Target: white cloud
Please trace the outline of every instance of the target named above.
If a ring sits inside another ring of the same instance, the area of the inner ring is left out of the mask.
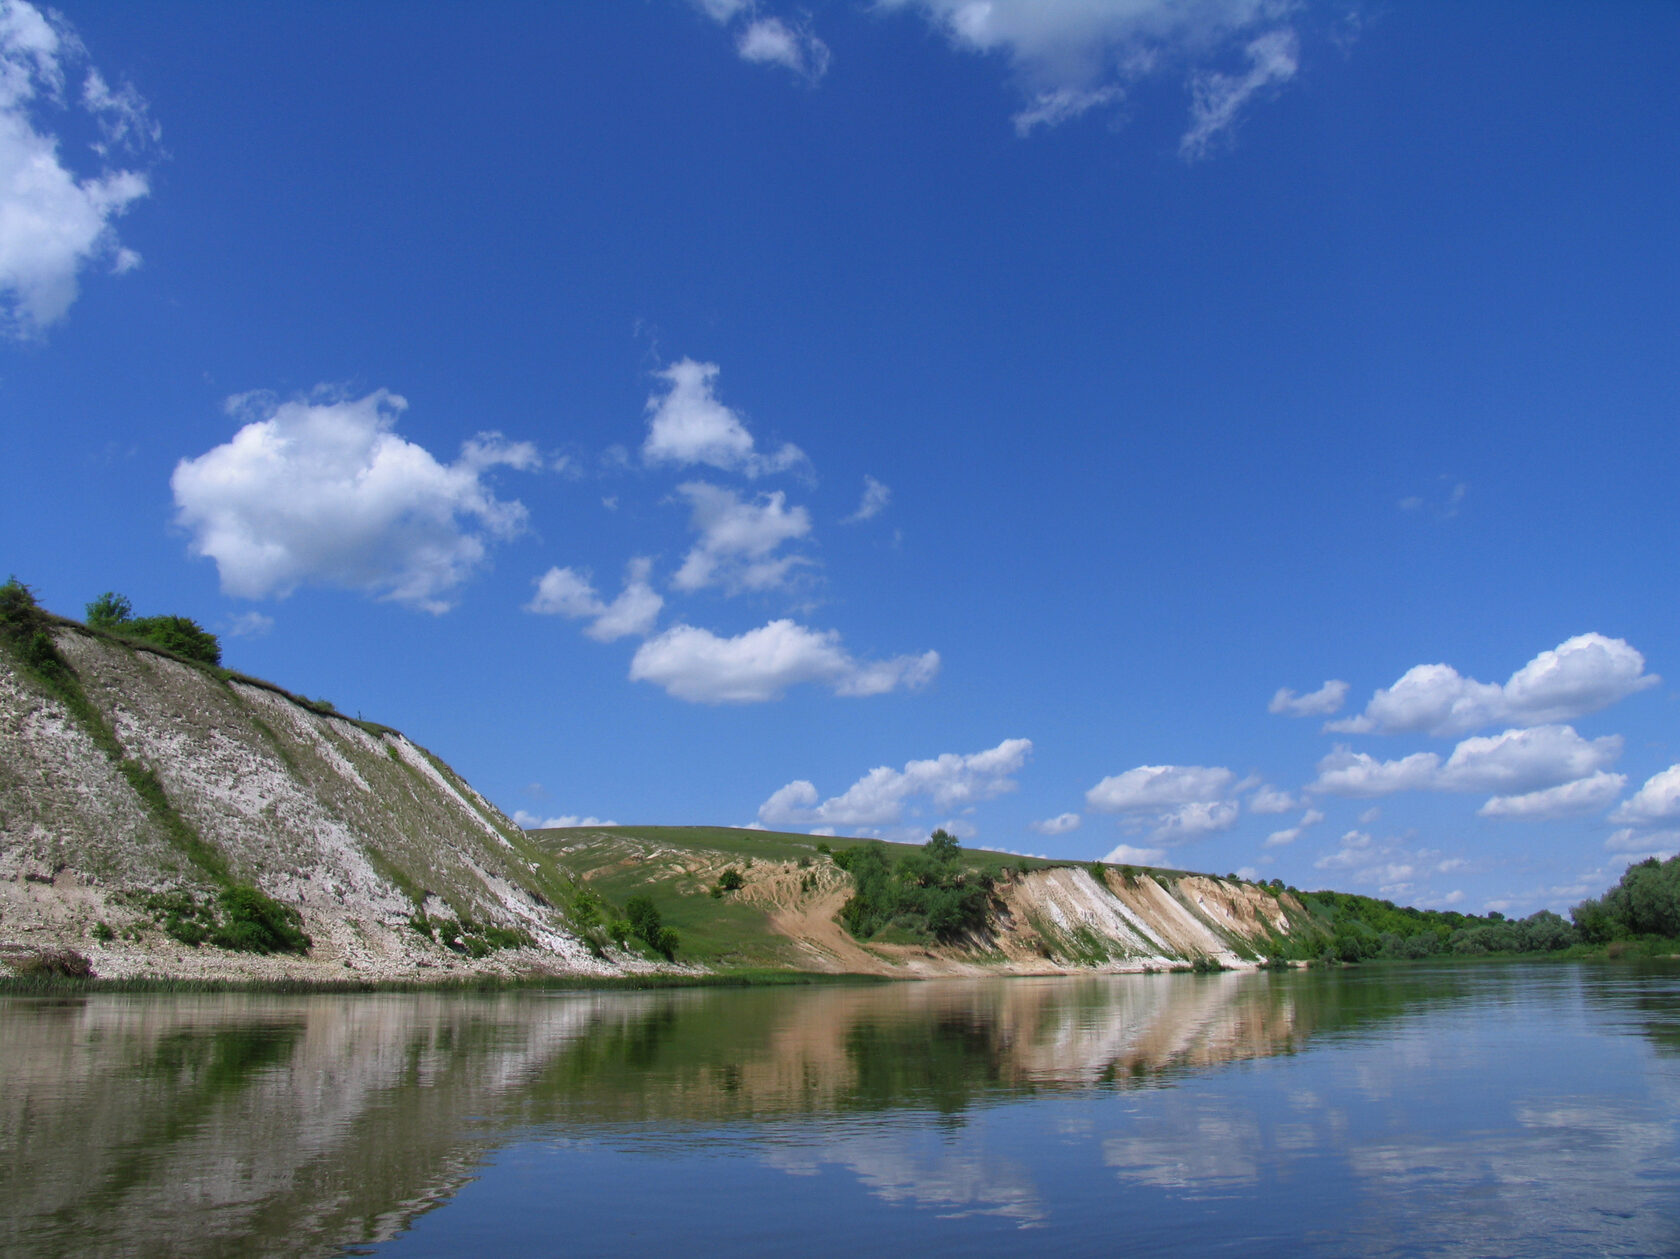
[[[726,24],[738,15],[752,11],[752,0],[694,0],[696,7],[713,20],[721,25]]]
[[[1101,859],[1105,864],[1158,865],[1163,862],[1166,856],[1166,849],[1149,847],[1137,847],[1127,844],[1119,844]]]
[[[857,510],[841,522],[846,524],[857,523],[871,519],[880,514],[891,502],[891,489],[871,475],[865,475],[863,493]]]
[[[651,559],[639,557],[630,562],[622,591],[609,605],[600,598],[586,574],[567,568],[555,567],[536,580],[537,592],[525,609],[530,612],[591,620],[584,633],[597,641],[608,642],[627,636],[645,636],[652,632],[664,600],[650,586]]]
[[[1326,729],[1348,733],[1426,733],[1447,738],[1497,723],[1526,726],[1568,721],[1604,708],[1636,692],[1658,684],[1661,678],[1644,672],[1644,657],[1625,641],[1590,632],[1570,638],[1556,648],[1542,652],[1512,675],[1504,685],[1465,678],[1447,664],[1428,664],[1411,667],[1391,688],[1377,690],[1361,715],[1328,724]]]
[[[1159,814],[1150,837],[1169,842],[1183,841],[1227,830],[1238,820],[1240,809],[1236,801],[1197,801],[1180,805]]]
[[[1018,136],[1026,137],[1038,126],[1053,127],[1076,118],[1094,108],[1118,102],[1124,98],[1124,92],[1117,86],[1110,85],[1086,90],[1064,87],[1038,92],[1031,104],[1011,117]]]
[[[617,822],[589,816],[566,815],[544,818],[522,810],[516,810],[511,819],[521,828],[527,830],[536,830],[599,826],[617,826]]]
[[[1649,778],[1635,795],[1614,811],[1610,819],[1617,824],[1625,823],[1642,826],[1656,822],[1680,819],[1680,764],[1675,764]]]
[[[648,432],[642,448],[643,459],[650,464],[704,465],[753,477],[803,467],[807,461],[803,452],[790,443],[771,456],[757,453],[754,439],[739,415],[716,399],[713,383],[719,372],[718,365],[685,358],[654,374],[668,386],[663,393],[653,393],[648,400]]]
[[[1196,803],[1222,797],[1236,776],[1228,769],[1219,767],[1169,766],[1141,766],[1117,775],[1106,777],[1086,793],[1086,800],[1091,808],[1106,812],[1135,812]]]
[[[1313,864],[1317,869],[1347,872],[1345,877],[1356,886],[1375,886],[1380,895],[1387,897],[1414,896],[1419,892],[1419,880],[1427,878],[1432,872],[1438,853],[1428,849],[1410,850],[1391,839],[1377,839],[1365,831],[1350,830],[1343,835],[1336,850],[1321,855]]]
[[[787,580],[792,567],[812,562],[804,556],[773,554],[783,543],[808,536],[812,526],[805,507],[787,507],[783,491],[758,495],[757,501],[747,502],[733,491],[703,482],[690,482],[677,487],[691,507],[691,527],[700,536],[671,583],[684,592],[718,585],[730,593],[776,588]]]
[[[1298,806],[1298,801],[1289,792],[1276,789],[1268,785],[1263,785],[1250,797],[1249,806],[1251,812],[1262,814],[1276,814],[1290,811]]]
[[[1295,826],[1273,832],[1267,836],[1263,846],[1268,848],[1283,846],[1295,841],[1309,828],[1325,820],[1325,815],[1316,809],[1307,809]]]
[[[1643,831],[1625,827],[1611,834],[1605,841],[1605,847],[1612,852],[1637,854],[1641,860],[1646,856],[1659,855],[1665,859],[1680,847],[1680,829],[1669,829],[1654,831]]]
[[[1176,843],[1227,829],[1239,818],[1239,804],[1227,798],[1236,776],[1227,768],[1195,766],[1140,766],[1121,774],[1106,777],[1086,793],[1087,805],[1094,810],[1130,815],[1153,814],[1152,839]]]
[[[1068,121],[1099,107],[1119,104],[1130,86],[1154,76],[1189,72],[1191,123],[1181,145],[1186,158],[1198,157],[1235,124],[1244,106],[1258,94],[1293,77],[1299,60],[1297,37],[1291,28],[1277,23],[1297,7],[1288,0],[1132,0],[1110,4],[1095,0],[879,0],[879,8],[919,11],[956,49],[982,54],[1000,53],[1008,58],[1016,84],[1028,102],[1012,119],[1018,134]],[[1213,72],[1208,63],[1240,48],[1248,68],[1235,75]]]
[[[1421,495],[1411,495],[1400,499],[1398,504],[1402,511],[1419,512],[1428,507],[1439,520],[1450,520],[1458,515],[1468,494],[1468,484],[1461,481],[1453,481],[1447,476],[1441,480],[1449,486],[1439,502],[1432,503]]]
[[[642,644],[631,662],[630,679],[655,683],[677,698],[706,703],[748,703],[777,699],[791,686],[806,683],[825,685],[844,697],[884,694],[900,687],[916,689],[930,681],[940,666],[937,651],[879,661],[859,661],[844,650],[837,631],[815,631],[784,618],[728,639],[683,623]]]
[[[233,617],[226,632],[233,637],[265,637],[274,627],[274,618],[255,611],[247,611]]]
[[[1073,812],[1064,812],[1054,817],[1029,823],[1030,829],[1042,835],[1051,836],[1065,834],[1077,829],[1081,824],[1081,815]]]
[[[830,49],[807,28],[792,26],[776,17],[754,19],[740,34],[736,44],[738,55],[748,62],[763,64],[778,64],[813,83],[822,78],[830,64]]]
[[[383,389],[355,400],[321,389],[311,399],[278,403],[259,393],[229,399],[230,414],[256,414],[227,442],[195,458],[180,460],[171,478],[178,523],[192,535],[191,551],[215,559],[224,592],[244,598],[284,597],[305,582],[360,590],[437,613],[448,609],[452,593],[485,559],[489,540],[509,538],[523,529],[526,514],[522,503],[497,499],[482,478],[494,464],[525,466],[526,448],[489,433],[467,443],[459,460],[446,465],[393,431],[407,402]]]
[[[85,59],[80,42],[58,16],[47,17],[24,0],[0,2],[0,322],[16,337],[34,337],[64,316],[78,294],[78,274],[95,261],[106,260],[117,274],[137,267],[140,255],[119,245],[112,223],[135,201],[149,194],[148,179],[141,171],[104,168],[95,175],[80,175],[62,163],[58,136],[46,127],[46,110],[69,111],[64,90],[66,68]],[[147,119],[145,103],[129,88],[114,93],[95,69],[90,68],[79,105],[99,126],[105,141],[94,148],[103,161],[119,148],[138,152],[156,141],[158,129]]]
[[[1499,793],[1505,795],[1519,795],[1592,777],[1619,756],[1623,742],[1618,735],[1586,741],[1569,726],[1552,725],[1508,730],[1498,735],[1463,740],[1444,763],[1435,753],[1415,753],[1399,760],[1380,761],[1340,746],[1319,762],[1318,777],[1308,790],[1348,796],[1377,796],[1416,790]]]
[[[909,761],[901,771],[883,766],[871,770],[841,794],[822,801],[814,784],[804,780],[793,781],[773,793],[758,810],[759,821],[771,825],[878,826],[900,822],[910,801],[924,797],[940,809],[962,808],[1016,789],[1013,777],[1023,766],[1033,750],[1030,739],[1008,739],[991,749],[968,755],[945,753],[933,759]]]
[[[1190,128],[1181,139],[1180,150],[1182,156],[1193,160],[1206,156],[1215,139],[1230,135],[1242,110],[1253,97],[1294,77],[1299,67],[1299,41],[1293,29],[1279,29],[1264,33],[1250,42],[1244,50],[1250,66],[1242,75],[1231,75],[1209,70],[1198,72],[1192,79],[1193,98]]]
[[[1268,711],[1274,714],[1283,714],[1293,716],[1327,716],[1339,710],[1349,688],[1349,684],[1339,680],[1328,680],[1316,691],[1298,696],[1290,688],[1279,688],[1268,705]]]
[[[1556,786],[1517,795],[1496,796],[1488,800],[1478,811],[1479,816],[1534,820],[1544,820],[1597,811],[1607,806],[1618,797],[1627,781],[1625,775],[1598,770],[1590,776]]]

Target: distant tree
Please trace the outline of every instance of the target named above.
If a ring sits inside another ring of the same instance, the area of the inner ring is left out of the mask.
[[[946,865],[952,864],[959,859],[961,849],[958,840],[941,827],[935,830],[923,847],[923,851],[932,859]]]
[[[85,606],[87,624],[92,628],[109,630],[124,625],[133,619],[133,606],[126,597],[114,591],[107,591]]]

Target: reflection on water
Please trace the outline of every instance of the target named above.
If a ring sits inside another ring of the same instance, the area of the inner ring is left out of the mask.
[[[1680,1154],[1680,969],[1478,966],[1267,975],[1144,976],[612,994],[0,998],[0,1154],[7,1175],[0,1244],[5,1253],[331,1253],[349,1245],[420,1254],[462,1249],[554,1253],[557,1235],[578,1249],[614,1253],[700,1243],[779,1253],[794,1236],[807,1251],[919,1241],[951,1249],[1112,1251],[1120,1235],[1139,1254],[1226,1242],[1250,1253],[1669,1253],[1679,1246]],[[669,1208],[671,1235],[646,1212],[650,1194]],[[719,1215],[720,1193],[740,1207]]]

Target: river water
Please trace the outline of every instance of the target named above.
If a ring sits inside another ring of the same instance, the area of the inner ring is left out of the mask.
[[[1185,1254],[1558,1256],[1680,1254],[1680,965],[1495,963],[1257,974],[1129,976],[628,993],[0,997],[0,1251],[8,1255],[182,1254],[565,1255]]]

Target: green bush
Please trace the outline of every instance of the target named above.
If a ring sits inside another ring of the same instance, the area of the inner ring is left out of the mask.
[[[841,922],[856,938],[869,939],[891,925],[915,935],[931,935],[940,940],[951,940],[966,933],[983,929],[988,919],[991,883],[997,876],[970,877],[961,867],[959,842],[942,829],[934,832],[922,849],[907,854],[894,866],[886,846],[874,840],[836,854],[836,862],[851,876],[855,890],[841,910]]]
[[[144,898],[142,905],[168,936],[193,948],[208,943],[229,950],[261,954],[284,953],[305,954],[313,944],[311,939],[302,929],[302,916],[296,908],[272,899],[251,885],[231,884],[215,896],[202,898],[185,889],[156,893]]]
[[[658,909],[651,897],[645,894],[639,894],[626,901],[627,922],[631,931],[651,949],[669,960],[674,960],[674,955],[679,945],[679,938],[676,932],[664,926]]]
[[[113,591],[107,591],[85,606],[86,622],[89,627],[155,644],[179,656],[213,666],[220,666],[221,652],[218,638],[189,618],[175,615],[161,615],[142,618],[134,618],[132,604],[125,596]]]

